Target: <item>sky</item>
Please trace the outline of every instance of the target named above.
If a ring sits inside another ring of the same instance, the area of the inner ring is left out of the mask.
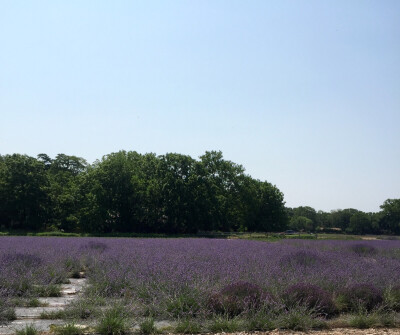
[[[172,151],[197,158],[206,151],[221,150],[226,159],[242,165],[252,177],[272,183],[282,191],[288,207],[307,206],[326,211],[349,208],[375,212],[387,198],[400,198],[400,0],[313,0],[239,1],[233,0],[107,1],[103,0],[33,1],[0,0],[0,155],[18,153],[33,156],[43,152],[54,158],[59,152],[82,157],[91,163],[104,155],[121,150],[162,155]]]

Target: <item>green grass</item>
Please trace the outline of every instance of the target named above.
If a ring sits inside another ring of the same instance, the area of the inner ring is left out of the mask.
[[[51,284],[53,285],[40,286],[36,286],[34,289],[35,296],[36,295],[40,297],[61,297],[62,295],[61,290],[61,286],[59,285]]]
[[[16,335],[38,335],[39,333],[39,331],[32,325],[27,325],[24,329],[16,330]]]
[[[65,318],[65,312],[62,310],[58,311],[48,312],[43,312],[41,313],[39,318],[41,319],[48,320],[52,320],[61,319]]]
[[[53,232],[45,232],[35,233],[34,236],[42,236],[52,237],[50,236],[59,237],[79,237],[82,235],[75,233],[68,233],[55,231]]]
[[[327,328],[327,324],[324,320],[317,318],[314,312],[305,306],[296,306],[290,309],[286,312],[280,313],[277,317],[276,322],[277,328],[294,330],[297,331],[307,331],[311,329],[323,329]]]
[[[57,326],[52,329],[52,332],[56,334],[57,335],[80,335],[84,333],[83,329],[82,329],[78,327],[73,323],[72,323],[61,326]]]
[[[125,314],[121,306],[116,306],[104,312],[98,323],[96,327],[96,332],[102,335],[120,335],[128,333],[128,328],[126,324]]]
[[[151,334],[156,334],[157,332],[157,330],[154,323],[154,319],[152,318],[147,318],[141,322],[139,326],[139,330],[140,334],[148,335]]]
[[[66,318],[75,319],[79,319],[84,320],[98,317],[101,315],[101,311],[100,306],[105,306],[106,302],[104,298],[93,296],[87,296],[78,299],[72,302],[67,306],[65,310]]]
[[[14,308],[10,307],[6,307],[8,308],[2,308],[0,311],[0,323],[3,321],[9,322],[10,321],[16,320],[16,314]]]
[[[193,234],[175,234],[153,233],[80,233],[53,231],[36,232],[21,230],[8,230],[0,232],[0,236],[28,236],[49,237],[53,236],[60,237],[84,237],[127,238],[228,238],[234,238],[274,242],[283,239],[311,239],[334,240],[358,240],[362,239],[362,235],[355,235],[343,233],[321,233],[313,234],[303,233],[291,235],[286,235],[278,233],[264,232],[212,232],[208,232]],[[378,239],[399,239],[400,237],[380,235],[373,235]]]
[[[44,307],[49,305],[46,303],[42,303],[36,298],[31,298],[31,299],[27,301],[25,306],[28,307]]]
[[[227,317],[223,316],[219,316],[221,317],[216,317],[212,322],[209,327],[209,330],[214,333],[226,332],[229,333],[235,332],[239,330],[241,328],[238,320],[236,319],[231,319]]]
[[[245,323],[245,327],[247,331],[268,331],[272,330],[276,328],[276,325],[274,321],[270,316],[265,313],[261,312],[258,313],[253,315],[249,315],[246,319]]]
[[[200,324],[192,320],[188,319],[184,320],[182,320],[177,324],[175,328],[175,332],[181,334],[197,334],[202,332],[202,328]]]

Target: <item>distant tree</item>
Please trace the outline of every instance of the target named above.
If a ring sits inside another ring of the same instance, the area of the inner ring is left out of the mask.
[[[395,234],[400,234],[400,199],[387,199],[380,207],[382,210],[382,215],[380,221],[380,227],[385,230]]]
[[[222,152],[210,151],[200,157],[200,161],[204,175],[202,177],[206,186],[209,200],[208,204],[208,208],[210,215],[210,222],[208,226],[212,230],[228,231],[233,230],[238,230],[243,224],[243,213],[240,209],[242,205],[241,202],[241,189],[244,178],[244,168],[240,165],[234,163],[223,159]]]
[[[84,204],[81,210],[82,212],[81,227],[85,230],[105,232],[130,232],[140,230],[140,222],[141,204],[140,197],[144,187],[141,178],[135,178],[134,170],[136,161],[140,159],[140,155],[135,152],[122,151],[104,156],[101,161],[96,162],[88,171],[88,175],[84,178],[82,188],[84,190],[83,199]]]
[[[314,223],[312,224],[316,224],[317,220],[317,213],[315,209],[309,206],[299,206],[301,207],[294,208],[294,216],[301,216],[305,217],[309,219]]]
[[[293,230],[304,231],[314,231],[314,224],[312,220],[306,217],[302,216],[295,216],[290,220],[289,227],[292,228]]]
[[[44,163],[50,185],[48,191],[51,202],[49,210],[51,218],[51,228],[61,229],[67,231],[74,231],[79,229],[79,214],[81,202],[80,192],[81,174],[85,173],[88,165],[86,161],[82,158],[74,156],[70,156],[63,154],[58,154],[54,160],[45,154],[39,154],[38,159]]]
[[[38,161],[42,162],[44,165],[46,170],[50,168],[52,163],[52,159],[46,154],[42,153],[37,156]]]
[[[36,230],[43,229],[48,218],[47,215],[49,200],[47,192],[49,184],[44,164],[36,159],[26,155],[14,154],[3,156],[0,162],[0,218],[2,221],[0,224],[10,229],[25,229]]]
[[[255,204],[254,209],[250,210],[254,214],[254,218],[246,223],[250,231],[256,231],[277,232],[286,229],[288,222],[288,217],[287,212],[284,206],[284,200],[283,193],[275,186],[267,182],[263,182],[258,180],[253,180],[255,192],[254,196],[247,198],[252,200]]]
[[[198,215],[195,192],[194,188],[196,179],[195,164],[195,160],[189,156],[178,154],[170,153],[159,157],[159,177],[162,184],[161,195],[162,193],[162,204],[164,220],[160,220],[160,231],[178,233],[196,231]]]
[[[367,214],[363,212],[359,211],[351,216],[349,225],[346,231],[350,233],[357,234],[362,234],[371,233],[372,231],[372,226],[371,217]]]
[[[316,225],[317,227],[326,228],[330,228],[331,226],[330,213],[319,210],[316,214]]]
[[[285,229],[288,221],[282,194],[277,187],[265,181],[256,180],[245,174],[242,166],[224,159],[221,152],[214,151],[206,152],[198,161],[186,155],[171,153],[160,156],[153,154],[142,155],[132,151],[120,151],[105,156],[90,166],[83,158],[60,153],[53,159],[44,153],[38,154],[37,159],[23,155],[12,155],[0,156],[0,227],[19,229],[62,229],[66,231],[99,232],[146,232],[193,233],[204,230],[235,231],[277,231]]]
[[[355,214],[359,212],[359,211],[355,209],[349,208],[350,209],[345,209],[341,210],[341,209],[331,211],[330,215],[331,227],[337,228],[341,228],[343,232],[344,231],[349,227],[350,223],[350,218]]]

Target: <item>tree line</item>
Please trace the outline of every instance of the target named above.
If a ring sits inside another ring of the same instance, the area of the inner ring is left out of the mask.
[[[370,212],[366,213],[362,211],[353,208],[333,210],[331,212],[317,211],[313,208],[308,206],[302,206],[295,208],[286,208],[287,213],[289,220],[288,226],[292,229],[296,230],[311,231],[342,232],[352,234],[393,234],[400,235],[400,199],[387,199],[380,207],[382,211],[376,212]]]
[[[203,231],[258,231],[275,232],[290,229],[301,231],[338,231],[356,234],[400,234],[400,199],[387,199],[381,206],[381,212],[367,213],[354,209],[335,210],[330,212],[317,211],[311,207],[286,208],[282,192],[275,186],[265,181],[257,180],[246,174],[242,166],[224,159],[221,152],[214,151],[206,152],[198,160],[186,155],[171,153],[165,155],[141,154],[134,151],[120,151],[106,156],[90,165],[81,157],[59,154],[54,159],[45,154],[39,154],[36,158],[18,154],[0,156],[0,230],[62,230],[66,232],[107,233],[195,233]]]
[[[280,231],[287,226],[288,220],[282,192],[275,186],[265,181],[256,180],[245,174],[242,166],[224,159],[221,152],[213,151],[207,152],[197,160],[187,155],[171,153],[159,156],[152,154],[142,154],[132,151],[119,151],[105,156],[93,164],[88,164],[84,158],[62,154],[57,155],[54,159],[45,154],[39,154],[36,158],[18,154],[0,156],[0,228],[10,230],[62,230],[69,232],[109,233],[116,232],[153,233],[195,233],[201,231]]]

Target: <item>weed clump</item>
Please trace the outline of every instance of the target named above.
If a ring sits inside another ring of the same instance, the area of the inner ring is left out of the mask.
[[[173,317],[178,318],[176,317],[195,316],[200,309],[200,305],[198,301],[195,296],[185,293],[175,298],[167,303],[166,309],[168,313],[170,313]]]
[[[16,330],[16,335],[38,335],[39,333],[39,331],[32,325],[28,325],[23,329]]]
[[[375,315],[370,315],[363,313],[362,313],[352,316],[349,322],[349,326],[360,329],[367,329],[375,325],[377,325],[378,321]]]
[[[53,332],[57,335],[82,335],[83,333],[83,329],[76,326],[76,325],[72,323],[61,326],[58,326],[53,329]]]
[[[60,285],[50,284],[52,285],[38,286],[37,285],[34,289],[34,292],[37,296],[42,297],[60,297],[62,296],[61,287]]]
[[[14,308],[10,307],[4,307],[0,306],[0,324],[9,322],[15,320],[16,320],[16,314]]]
[[[175,328],[175,332],[181,334],[194,334],[201,333],[202,331],[202,327],[197,323],[191,320],[187,319],[179,322]]]
[[[114,308],[107,310],[102,317],[97,325],[96,330],[99,334],[104,335],[121,335],[127,333],[128,329],[125,318],[124,313],[122,309],[118,307],[114,307]]]
[[[152,318],[148,318],[141,322],[139,326],[139,330],[140,334],[148,335],[157,333],[157,330],[154,323],[154,319]]]
[[[286,312],[279,314],[276,321],[278,328],[287,329],[298,331],[306,331],[310,329],[323,329],[328,327],[325,321],[318,318],[315,311],[311,310],[305,306],[299,305],[288,309]]]
[[[273,320],[268,314],[261,312],[251,315],[247,318],[246,317],[246,322],[245,327],[247,331],[268,331],[272,330],[276,328],[275,324]]]
[[[40,319],[51,320],[62,319],[65,317],[65,313],[63,310],[59,310],[59,311],[46,312],[42,312],[39,317]]]
[[[214,319],[209,327],[211,332],[216,333],[226,332],[227,333],[232,333],[238,331],[240,326],[237,320],[226,317],[221,317],[221,316]]]

